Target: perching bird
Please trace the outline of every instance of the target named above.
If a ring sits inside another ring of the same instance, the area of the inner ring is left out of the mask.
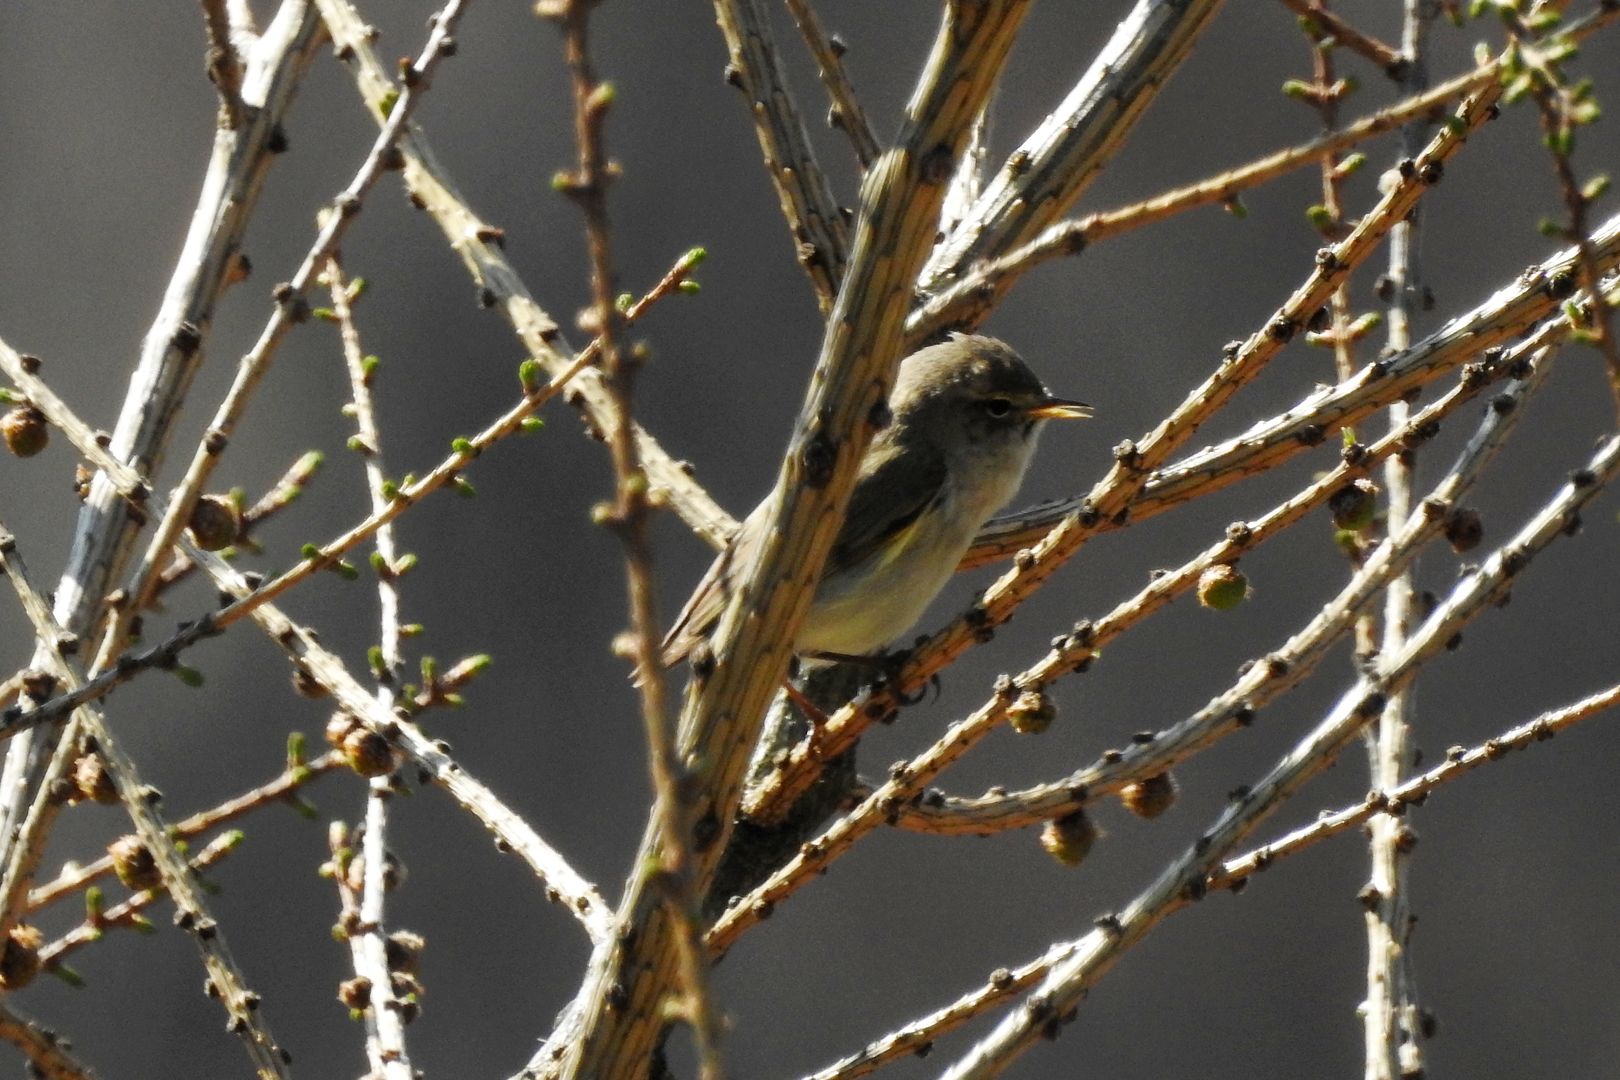
[[[793,647],[800,656],[840,659],[874,654],[909,629],[948,582],[981,526],[1016,494],[1045,420],[1089,417],[1088,405],[1053,397],[1011,347],[987,336],[958,334],[903,359],[890,399],[892,421],[876,434],[861,461],[847,513]],[[667,667],[686,657],[715,627],[728,602],[736,575],[749,565],[766,529],[765,502],[750,514],[726,550],[714,562],[671,627],[663,643],[662,660]]]

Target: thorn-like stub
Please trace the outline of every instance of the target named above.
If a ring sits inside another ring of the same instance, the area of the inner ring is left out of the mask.
[[[1458,508],[1450,513],[1447,517],[1444,530],[1446,539],[1454,551],[1460,554],[1468,552],[1478,546],[1483,538],[1483,527],[1482,518],[1478,510],[1471,508]]]
[[[950,147],[945,144],[940,144],[925,153],[920,162],[919,178],[923,183],[936,186],[948,183],[955,171],[955,157]]]
[[[196,352],[200,345],[202,339],[200,330],[195,324],[188,321],[182,321],[176,327],[170,338],[170,343],[173,348],[182,354],[188,356]]]
[[[710,848],[719,838],[721,831],[720,823],[711,807],[704,814],[697,818],[692,827],[692,850],[696,853],[700,853]]]
[[[799,459],[803,474],[803,482],[810,487],[818,489],[824,487],[830,482],[837,457],[836,444],[822,432],[816,432],[806,440],[799,454]]]
[[[893,422],[893,414],[888,402],[879,398],[872,406],[868,412],[867,422],[875,433],[887,428]]]

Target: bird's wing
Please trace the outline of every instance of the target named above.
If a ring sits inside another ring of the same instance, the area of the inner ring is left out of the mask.
[[[763,502],[745,520],[725,549],[715,559],[668,630],[661,646],[661,661],[666,668],[672,666],[688,656],[693,648],[708,635],[723,612],[730,596],[726,578],[731,565],[746,565],[759,543],[765,506]]]
[[[889,546],[897,553],[907,545],[891,541],[921,521],[925,511],[943,494],[947,472],[942,456],[918,445],[902,448],[879,437],[863,459],[846,518],[824,570],[823,577],[869,560],[880,547]],[[712,631],[729,601],[728,570],[747,566],[763,538],[765,502],[749,515],[730,544],[712,564],[670,628],[662,644],[661,660],[667,668],[681,661]]]
[[[869,561],[883,548],[896,555],[908,548],[902,534],[919,526],[927,510],[943,496],[947,472],[943,457],[926,445],[903,446],[879,439],[863,459],[846,517],[823,572],[824,577]]]

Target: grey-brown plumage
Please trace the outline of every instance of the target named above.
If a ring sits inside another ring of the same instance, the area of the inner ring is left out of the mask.
[[[979,335],[954,335],[950,340],[918,351],[902,361],[889,402],[893,421],[875,436],[862,459],[848,511],[794,645],[799,654],[863,655],[882,648],[909,628],[946,583],[982,524],[1013,497],[1029,462],[1037,434],[1045,419],[1089,416],[1084,404],[1053,398],[1020,357],[1002,341]],[[729,601],[732,582],[753,557],[764,533],[766,504],[762,503],[744,522],[731,545],[715,561],[672,626],[663,644],[663,661],[667,666],[682,659],[714,628]]]

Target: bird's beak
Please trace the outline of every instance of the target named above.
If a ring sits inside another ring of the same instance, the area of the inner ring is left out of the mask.
[[[1082,402],[1049,397],[1028,411],[1029,415],[1035,418],[1044,420],[1059,419],[1084,419],[1092,416],[1092,410],[1090,406]]]

